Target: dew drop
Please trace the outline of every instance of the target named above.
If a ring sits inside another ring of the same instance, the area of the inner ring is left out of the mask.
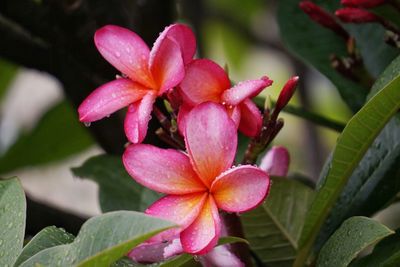
[[[120,52],[115,52],[115,56],[119,58],[121,56]]]
[[[84,122],[85,127],[90,127],[91,123],[92,122]]]

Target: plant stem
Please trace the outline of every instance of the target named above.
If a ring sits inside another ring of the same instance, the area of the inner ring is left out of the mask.
[[[335,131],[340,132],[344,129],[345,125],[345,123],[340,122],[330,119],[318,114],[309,111],[304,109],[304,108],[288,105],[282,110],[285,112],[302,118],[321,126],[331,129]],[[259,108],[263,108],[264,103],[264,99],[260,97],[257,97],[253,99]],[[275,105],[275,101],[272,101],[273,105]]]

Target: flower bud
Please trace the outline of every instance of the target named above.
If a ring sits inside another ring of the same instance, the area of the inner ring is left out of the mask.
[[[355,7],[368,8],[372,8],[380,5],[385,4],[386,0],[341,0],[341,4],[348,7]]]
[[[275,106],[274,112],[273,113],[277,116],[280,111],[286,106],[292,97],[294,93],[298,83],[299,78],[298,76],[294,76],[289,79],[286,83],[281,91]]]
[[[301,2],[300,2],[299,6],[311,19],[322,26],[332,30],[333,31],[339,35],[346,39],[348,38],[348,34],[347,33],[342,27],[342,26],[337,23],[333,15],[332,15],[314,3],[310,1],[303,1]]]
[[[366,10],[358,8],[343,8],[336,11],[335,14],[342,22],[349,23],[360,23],[375,22],[379,22],[380,18],[376,15]]]

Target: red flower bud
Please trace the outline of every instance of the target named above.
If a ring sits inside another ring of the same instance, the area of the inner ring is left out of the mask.
[[[348,35],[346,31],[342,28],[342,26],[337,23],[333,15],[323,9],[314,3],[310,1],[303,1],[299,3],[299,7],[314,21],[322,26],[332,30],[333,31],[346,39],[348,38]]]
[[[343,8],[336,11],[335,14],[340,20],[346,23],[360,23],[375,22],[379,22],[380,18],[376,15],[366,10],[358,8]]]
[[[298,76],[294,76],[289,79],[284,86],[281,91],[275,106],[273,113],[271,117],[274,119],[276,119],[279,113],[288,103],[292,97],[294,93],[298,83],[299,78]]]
[[[386,0],[341,0],[341,4],[348,7],[355,7],[368,8],[372,8],[380,5],[385,4]]]

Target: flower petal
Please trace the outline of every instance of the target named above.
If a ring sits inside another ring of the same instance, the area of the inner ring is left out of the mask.
[[[193,193],[195,194],[175,195],[168,195],[160,199],[151,205],[144,213],[160,218],[174,222],[181,227],[179,227],[170,229],[162,232],[155,236],[150,239],[153,241],[162,241],[169,240],[180,233],[184,229],[190,225],[199,215],[207,199],[208,194],[204,193]]]
[[[220,235],[221,225],[220,216],[219,218],[218,209],[212,197],[213,196],[209,196],[201,211],[199,215],[191,225],[181,232],[180,236],[182,245],[185,252],[193,254],[203,254],[207,253],[213,249],[217,243]]]
[[[233,87],[225,91],[222,95],[222,101],[229,105],[237,105],[243,101],[247,98],[251,98],[257,95],[266,87],[272,85],[272,80],[265,76],[260,79],[244,81],[239,83]]]
[[[183,252],[183,250],[182,245],[179,238],[175,238],[177,239],[173,239],[171,243],[164,249],[164,253],[163,254],[166,259],[176,255],[184,253]]]
[[[273,176],[286,176],[288,172],[288,169],[290,161],[290,156],[287,149],[285,147],[279,146],[275,146],[270,149],[262,159],[261,161],[260,168],[268,173]]]
[[[241,262],[239,258],[234,255],[229,249],[229,245],[221,245],[223,246],[218,246],[213,249],[212,251],[205,255],[200,260],[204,267],[245,267],[244,263]]]
[[[193,106],[207,101],[220,102],[222,92],[230,87],[230,81],[224,70],[218,65],[212,61],[207,59],[199,59],[193,61],[187,66],[185,77],[181,83],[180,88],[185,101],[189,104]]]
[[[91,93],[82,103],[78,108],[79,118],[81,122],[92,122],[101,119],[122,108],[140,99],[148,92],[145,87],[128,79],[120,78],[102,85]]]
[[[235,156],[237,145],[237,135],[235,123],[229,117],[225,109],[222,105],[211,102],[207,102],[194,107],[187,117],[186,121],[185,138],[186,146],[194,168],[198,175],[205,185],[209,187],[214,179],[221,173],[231,167]]]
[[[240,124],[241,116],[241,110],[239,106],[225,106],[228,113],[230,117],[234,122],[236,126],[236,128],[238,128]]]
[[[190,112],[192,109],[192,108],[185,104],[182,104],[179,109],[178,116],[177,115],[177,120],[178,128],[181,134],[183,135],[185,134],[186,122],[187,116]]]
[[[139,144],[129,146],[125,151],[123,155],[123,161],[125,168],[132,177],[139,183],[155,191],[167,194],[185,194],[204,191],[207,189],[202,182],[198,179],[196,174],[193,170],[188,156],[178,150],[170,149],[161,149],[151,145]]]
[[[244,100],[240,105],[241,111],[241,118],[239,126],[239,130],[245,135],[251,137],[258,135],[261,129],[262,125],[262,116],[260,111],[256,105],[249,99]]]
[[[157,39],[153,46],[152,50],[150,53],[150,65],[153,65],[154,56],[160,48],[160,45],[165,38],[167,37],[176,41],[180,47],[184,63],[187,64],[191,62],[196,50],[196,42],[194,34],[192,30],[188,26],[181,24],[172,24],[164,29],[164,30]]]
[[[151,74],[148,68],[149,54],[149,48],[141,38],[135,33],[125,28],[113,25],[108,25],[97,30],[94,37],[95,45],[103,57],[117,69],[133,80],[138,82],[149,88],[153,88],[154,85]]]
[[[148,127],[148,123],[151,118],[151,113],[155,99],[156,98],[154,93],[150,92],[145,95],[142,100],[130,105],[127,112],[124,123],[125,134],[126,134],[129,141],[133,143],[141,143],[144,139],[146,135]]]
[[[264,200],[269,190],[270,184],[270,180],[268,174],[259,168],[248,165],[233,168],[225,172],[218,177],[216,179],[212,185],[211,192],[218,207],[219,208],[229,212],[243,212],[251,209],[255,207]]]
[[[155,242],[143,243],[136,247],[128,253],[128,257],[129,257],[136,262],[147,263],[151,263],[163,261],[165,259],[163,253],[164,253],[164,249],[172,243],[172,241],[168,241],[170,242]]]
[[[159,90],[158,94],[160,95],[169,89],[173,88],[181,82],[184,77],[185,73],[183,60],[181,50],[179,46],[175,40],[174,40],[167,37],[163,39],[154,55],[154,60],[151,62],[150,67],[154,80]]]

